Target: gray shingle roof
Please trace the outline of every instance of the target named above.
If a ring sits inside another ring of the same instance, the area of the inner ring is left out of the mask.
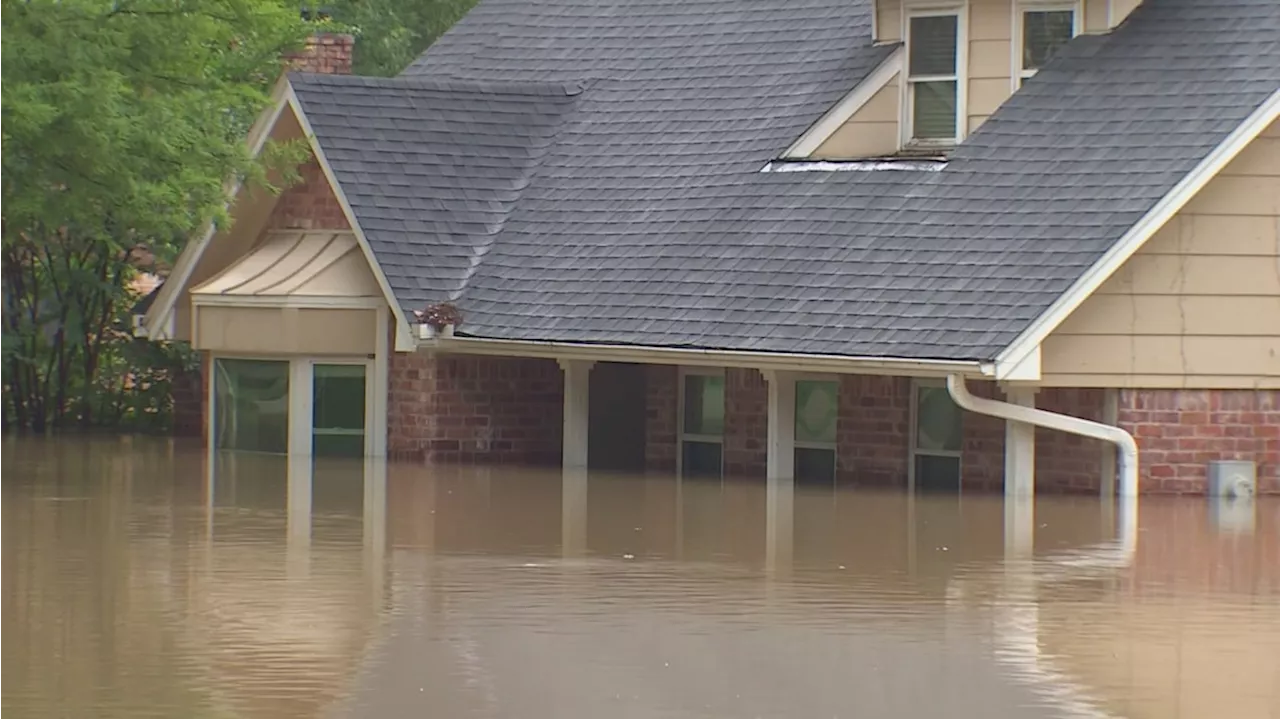
[[[487,0],[396,80],[295,77],[305,110],[402,305],[411,311],[430,301],[455,300],[466,317],[462,333],[485,337],[941,359],[991,359],[1014,339],[1280,84],[1280,3],[1275,0],[1150,0],[1109,36],[1079,38],[963,144],[943,172],[759,173],[892,50],[870,45],[867,0]]]

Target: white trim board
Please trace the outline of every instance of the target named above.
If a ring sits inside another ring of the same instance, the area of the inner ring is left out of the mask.
[[[905,52],[903,47],[898,47],[840,101],[807,130],[797,141],[782,154],[782,158],[797,159],[807,158],[827,141],[900,72],[905,68]]]
[[[426,350],[461,354],[647,363],[652,364],[674,364],[686,367],[737,367],[810,373],[854,374],[945,378],[948,374],[957,373],[979,379],[994,376],[994,366],[990,363],[828,355],[808,355],[792,353],[650,347],[634,345],[579,344],[562,342],[503,340],[453,336],[420,339],[419,346]]]
[[[1038,366],[1032,378],[1026,373],[1025,360],[1038,350],[1041,343],[1108,279],[1117,271],[1152,237],[1267,128],[1280,117],[1280,89],[1273,93],[1194,168],[1167,193],[1064,293],[1005,349],[996,356],[996,380],[1013,379],[1039,380],[1040,374]]]

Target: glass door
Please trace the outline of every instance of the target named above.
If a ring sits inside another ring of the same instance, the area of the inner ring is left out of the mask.
[[[312,454],[318,457],[363,457],[366,452],[366,400],[367,364],[327,364],[315,363],[313,369]]]
[[[290,361],[219,358],[214,361],[213,384],[213,447],[219,450],[233,450],[284,454],[288,447]]]

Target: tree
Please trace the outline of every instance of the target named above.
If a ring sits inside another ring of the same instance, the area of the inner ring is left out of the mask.
[[[42,430],[49,424],[91,423],[100,362],[130,301],[127,288],[143,257],[173,258],[186,238],[208,221],[224,221],[227,182],[237,179],[266,182],[265,162],[251,158],[244,141],[246,131],[267,102],[270,86],[283,68],[283,55],[300,47],[314,27],[303,21],[297,4],[272,0],[3,0],[2,181],[4,423]],[[277,153],[286,168],[296,153]]]
[[[357,75],[396,76],[433,42],[459,20],[476,4],[476,0],[337,0],[325,7],[335,20],[347,26],[356,37],[353,70]]]

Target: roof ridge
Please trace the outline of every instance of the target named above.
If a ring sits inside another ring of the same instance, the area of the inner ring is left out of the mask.
[[[469,93],[491,95],[575,96],[584,92],[592,82],[587,78],[565,81],[506,81],[476,80],[446,76],[441,77],[425,76],[405,76],[387,77],[291,72],[289,78],[290,82],[322,86],[349,87],[353,86],[384,89],[430,90],[455,93]]]

